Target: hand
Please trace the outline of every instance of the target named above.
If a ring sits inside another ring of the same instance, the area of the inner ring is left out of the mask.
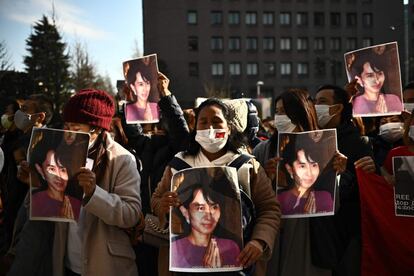
[[[375,163],[371,156],[365,156],[353,163],[356,169],[360,169],[366,172],[367,173],[375,173],[376,169]]]
[[[347,157],[338,151],[335,152],[333,163],[333,167],[338,174],[339,174],[343,173],[346,169],[347,159]]]
[[[27,161],[23,160],[24,161],[21,161],[17,167],[18,168],[17,173],[17,179],[22,182],[28,185],[30,185],[30,174],[31,170],[30,169],[29,164]]]
[[[237,259],[241,266],[245,267],[246,268],[252,265],[262,256],[263,252],[263,248],[261,244],[261,243],[256,240],[251,240],[253,241],[248,242],[244,248],[240,253]]]
[[[177,207],[181,204],[178,198],[178,196],[176,192],[172,192],[166,191],[161,198],[160,203],[159,210],[158,212],[160,217],[164,217],[164,215],[168,213],[170,209],[170,207]]]
[[[70,219],[74,219],[74,216],[72,206],[69,197],[66,195],[65,194],[62,207],[60,211],[60,216],[64,218]]]
[[[386,104],[384,95],[381,92],[380,95],[379,94],[375,109],[377,110],[375,111],[382,113],[386,113],[387,111],[387,106]]]
[[[204,267],[213,268],[217,268],[222,267],[222,258],[221,258],[219,249],[217,243],[216,239],[212,238],[207,246],[205,255],[203,257],[203,265]]]
[[[316,212],[316,202],[315,195],[314,191],[311,191],[305,203],[304,208],[304,213],[309,214],[317,213]]]
[[[158,72],[158,85],[157,85],[159,92],[161,96],[161,97],[166,96],[172,95],[168,88],[170,80],[162,73],[160,72]]]
[[[94,172],[93,172],[89,169],[85,167],[81,167],[83,168],[80,168],[80,172],[77,178],[80,186],[83,188],[83,191],[86,197],[91,197],[93,194],[95,190],[96,186],[96,176]]]
[[[345,85],[344,89],[346,90],[349,96],[350,97],[351,97],[357,94],[359,91],[357,87],[358,87],[357,79],[355,79]]]
[[[264,165],[264,169],[268,177],[272,180],[274,179],[276,175],[278,163],[283,159],[280,157],[275,157],[266,161]]]

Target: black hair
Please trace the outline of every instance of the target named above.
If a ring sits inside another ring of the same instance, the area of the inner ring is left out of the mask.
[[[404,86],[403,91],[410,89],[414,89],[414,82],[412,82],[408,83],[408,84]]]
[[[150,67],[145,64],[142,60],[133,60],[128,62],[127,61],[129,68],[128,66],[128,70],[126,73],[126,79],[128,84],[134,84],[136,80],[136,76],[138,72],[140,73],[143,80],[151,82],[152,77]]]
[[[45,118],[43,124],[46,125],[50,123],[52,119],[53,115],[53,104],[50,98],[43,94],[32,94],[34,95],[30,95],[27,99],[35,102],[36,113],[43,112],[45,113]]]
[[[333,94],[334,104],[341,104],[343,105],[343,109],[341,113],[341,120],[340,124],[351,121],[353,117],[352,114],[352,104],[350,101],[350,97],[348,93],[342,88],[338,86],[329,84],[326,84],[321,86],[317,89],[317,93],[321,91],[322,90],[333,90]]]
[[[245,141],[245,136],[237,131],[232,123],[234,115],[227,106],[220,99],[214,98],[210,98],[201,103],[199,107],[195,109],[195,129],[191,132],[190,137],[189,145],[186,151],[185,150],[185,155],[189,155],[194,156],[198,153],[201,147],[199,143],[195,139],[197,131],[197,127],[198,119],[200,113],[202,109],[213,105],[218,106],[221,110],[230,130],[230,134],[227,142],[224,148],[235,153],[239,153],[239,149],[247,144]]]

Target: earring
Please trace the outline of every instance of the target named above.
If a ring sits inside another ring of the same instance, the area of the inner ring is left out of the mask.
[[[190,224],[190,222],[188,218],[186,220],[187,224]]]
[[[293,179],[293,174],[290,174],[290,178]]]

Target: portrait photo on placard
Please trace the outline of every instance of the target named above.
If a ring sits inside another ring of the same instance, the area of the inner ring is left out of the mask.
[[[277,196],[281,206],[282,217],[286,218],[309,217],[332,215],[334,214],[336,182],[337,184],[336,172],[333,167],[333,162],[337,147],[336,130],[334,129],[323,130],[295,133],[279,133],[279,141],[278,156],[283,159],[279,162],[278,170],[277,189]]]
[[[394,198],[395,208],[395,212],[396,216],[407,216],[414,217],[414,156],[397,156],[393,158],[393,169],[395,176]]]
[[[383,44],[372,46],[354,51],[345,53],[344,57],[347,75],[349,82],[356,80],[356,84],[358,91],[352,98],[353,110],[353,115],[362,117],[367,116],[379,116],[400,114],[403,110],[402,97],[402,91],[400,67],[397,41]]]
[[[158,102],[160,98],[158,88],[158,74],[157,55],[153,54],[139,58],[123,62],[123,69],[126,85],[124,91],[126,103],[124,109],[126,122],[130,124],[135,123],[155,123],[159,121],[159,113]]]
[[[32,134],[28,150],[28,160],[30,171],[30,219],[35,220],[64,221],[78,221],[83,193],[83,189],[79,186],[77,178],[80,168],[85,166],[87,155],[90,134],[79,132],[45,128],[34,128]]]
[[[170,217],[170,270],[185,272],[204,272],[237,271],[242,269],[237,260],[243,245],[240,190],[237,181],[237,172],[235,168],[225,167],[205,167],[186,169],[178,172],[172,177],[171,190],[177,192],[181,205],[172,209]]]

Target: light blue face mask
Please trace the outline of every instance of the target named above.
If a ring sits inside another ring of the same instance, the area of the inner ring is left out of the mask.
[[[290,119],[287,115],[275,115],[275,126],[279,133],[280,132],[289,132],[287,133],[293,132],[296,127],[297,126],[293,124]]]

